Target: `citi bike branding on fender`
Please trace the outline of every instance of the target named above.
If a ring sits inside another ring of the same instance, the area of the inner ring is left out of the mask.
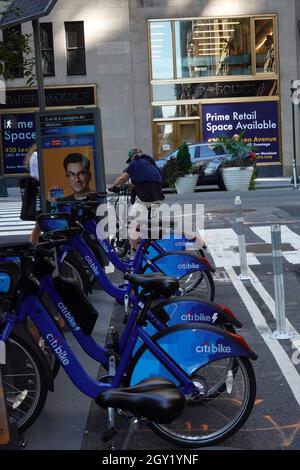
[[[68,360],[67,352],[63,350],[63,349],[59,343],[59,339],[54,337],[53,334],[49,333],[50,334],[47,334],[46,338],[49,342],[50,345],[53,350],[57,355],[57,356],[62,363],[62,364],[66,366],[69,365],[69,358]]]
[[[213,344],[205,343],[196,347],[196,352],[199,353],[211,353],[215,354],[220,353],[218,354],[226,353],[230,353],[232,352],[232,348],[229,346],[221,344]]]
[[[88,264],[96,276],[99,276],[99,270],[97,266],[88,255],[87,257],[86,255],[85,259]]]
[[[218,318],[218,314],[216,311],[212,316],[203,314],[203,313],[197,314],[199,313],[189,313],[181,315],[181,319],[182,321],[201,322],[205,322],[214,324]]]
[[[178,267],[179,270],[184,269],[197,269],[197,271],[200,267],[199,264],[193,263],[182,263],[184,264],[179,264]]]
[[[58,305],[59,308],[65,319],[68,320],[69,325],[76,331],[79,331],[80,329],[80,328],[77,324],[74,318],[71,314],[67,307],[61,302]]]

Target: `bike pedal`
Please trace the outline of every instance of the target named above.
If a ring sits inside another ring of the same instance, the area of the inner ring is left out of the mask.
[[[104,443],[105,443],[109,441],[118,434],[118,431],[116,427],[113,427],[104,432],[104,433],[101,438]]]

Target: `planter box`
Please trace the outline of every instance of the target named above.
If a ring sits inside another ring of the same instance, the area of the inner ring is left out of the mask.
[[[178,194],[183,194],[191,192],[194,192],[198,178],[198,175],[186,175],[186,176],[178,178],[175,183],[176,190]]]
[[[227,191],[235,191],[239,190],[241,191],[245,191],[249,190],[249,187],[253,172],[254,168],[252,167],[236,167],[222,168],[222,175],[224,183],[226,187]]]

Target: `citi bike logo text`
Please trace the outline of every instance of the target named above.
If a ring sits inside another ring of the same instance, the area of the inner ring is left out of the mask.
[[[210,315],[206,315],[202,313],[199,314],[195,313],[190,313],[184,314],[181,316],[181,320],[183,321],[200,322],[215,323],[215,322],[218,318],[218,313],[215,312],[212,316]]]
[[[199,269],[199,265],[195,263],[183,263],[178,265],[178,269],[189,269],[187,270],[191,269],[195,269],[197,270]]]
[[[85,259],[88,264],[96,276],[99,276],[99,270],[97,266],[88,255],[87,257],[86,255]]]
[[[63,365],[67,366],[68,364],[69,366],[69,360],[67,354],[67,352],[63,350],[63,349],[59,343],[59,340],[54,337],[53,334],[49,333],[50,334],[47,334],[46,338],[49,342],[50,345]]]
[[[199,353],[211,353],[215,354],[220,353],[218,354],[225,353],[231,353],[231,348],[232,347],[221,344],[216,344],[218,345],[205,343],[202,345],[200,345],[196,347],[196,352]]]
[[[76,331],[80,330],[80,328],[77,324],[74,318],[71,314],[70,312],[65,305],[61,302],[58,305],[59,308],[64,317],[68,322],[71,327]]]
[[[101,246],[106,254],[109,254],[110,252],[110,250],[108,246],[107,245],[107,240],[105,239],[103,240],[102,238],[98,238],[99,242],[100,242]]]

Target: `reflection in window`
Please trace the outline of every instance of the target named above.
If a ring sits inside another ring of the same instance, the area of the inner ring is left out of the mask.
[[[86,75],[85,47],[84,30],[84,23],[80,21],[76,22],[66,22],[65,25],[67,48],[67,71],[68,75]]]
[[[274,38],[274,27],[272,19],[262,19],[258,20],[255,20],[255,38],[256,60],[256,73],[271,73],[275,72],[275,61]]]
[[[153,101],[168,101],[193,100],[213,98],[242,97],[267,96],[274,96],[278,94],[277,80],[271,80],[266,77],[266,79],[252,80],[217,82],[210,80],[209,82],[191,83],[161,84],[152,86]]]
[[[252,70],[251,67],[251,48],[250,19],[246,18],[228,19],[202,19],[186,21],[175,21],[176,58],[177,64],[177,78],[191,77],[221,76],[236,75],[250,75]]]
[[[54,56],[53,37],[53,30],[52,23],[40,23],[41,40],[41,44],[42,62],[43,72],[44,76],[54,76],[55,74]]]
[[[159,119],[167,119],[179,117],[188,117],[199,116],[199,112],[198,105],[192,105],[188,104],[190,105],[185,105],[163,106],[154,106],[153,109],[154,118]]]
[[[159,124],[156,129],[157,131],[157,156],[158,158],[162,158],[165,154],[169,152],[174,148],[175,148],[175,129],[173,123],[168,123],[170,124]]]
[[[173,62],[172,39],[172,30],[170,21],[162,22],[155,21],[150,23],[150,45],[151,53],[152,75],[152,79],[162,79],[173,78],[174,74],[173,69]]]

